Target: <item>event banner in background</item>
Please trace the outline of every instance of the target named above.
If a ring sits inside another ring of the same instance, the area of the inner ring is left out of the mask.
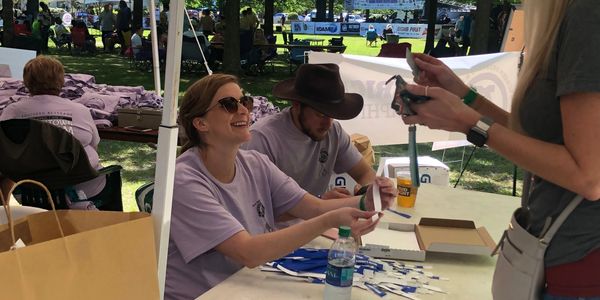
[[[360,34],[361,36],[365,36],[369,26],[372,25],[380,36],[388,23],[350,23],[328,22],[304,22],[298,21],[291,23],[292,33],[297,34],[337,35],[342,34],[355,35]],[[427,34],[427,24],[413,24],[391,23],[393,31],[396,34],[401,38],[418,38],[425,39]],[[436,28],[436,34],[443,26],[437,23]]]
[[[344,8],[348,11],[359,9],[384,9],[405,10],[409,10],[422,9],[424,6],[425,0],[344,0]]]
[[[418,38],[425,39],[427,34],[427,24],[413,24],[391,23],[393,32],[401,38]],[[371,24],[377,33],[381,35],[388,24],[386,23],[360,23],[360,35],[365,36],[368,29]],[[442,27],[441,23],[435,25],[436,34]]]
[[[343,127],[349,134],[358,133],[368,136],[373,145],[408,144],[408,128],[397,114],[390,107],[395,86],[393,82],[387,85],[384,84],[391,76],[399,74],[408,82],[412,82],[412,76],[411,71],[405,59],[397,58],[385,58],[318,52],[309,52],[309,63],[334,63],[339,65],[342,79],[345,85],[346,92],[360,93],[364,99],[364,106],[361,114],[352,120],[340,121]],[[518,51],[492,54],[446,58],[441,59],[456,72],[463,81],[477,89],[477,91],[505,110],[510,110],[510,105],[517,79]],[[454,140],[465,140],[464,134],[454,133],[429,129],[423,126],[418,126],[417,135],[417,142],[428,142]]]

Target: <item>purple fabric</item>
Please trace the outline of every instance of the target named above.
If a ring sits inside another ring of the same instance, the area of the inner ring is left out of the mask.
[[[163,109],[163,99],[152,92],[146,92],[142,86],[131,87],[127,86],[111,86],[103,84],[95,84],[95,79],[92,75],[82,74],[65,74],[65,83],[60,93],[60,97],[82,103],[91,109],[92,115],[95,120],[108,119],[102,124],[109,124],[116,119],[118,108],[144,108]],[[19,101],[22,96],[29,96],[29,93],[22,81],[12,78],[0,78],[0,114],[5,107],[10,103]]]
[[[267,98],[263,96],[253,96],[254,101],[253,105],[253,109],[251,117],[251,124],[266,116],[278,113],[280,111],[278,107],[276,107],[270,102],[269,102]]]
[[[273,231],[275,217],[284,213],[296,205],[306,193],[289,177],[283,173],[263,155],[253,151],[239,150],[235,162],[236,171],[234,179],[229,183],[221,183],[208,172],[199,156],[199,148],[191,148],[177,158],[166,280],[165,299],[194,299],[243,267],[214,249],[215,247],[239,232],[245,230],[251,235],[257,235]]]

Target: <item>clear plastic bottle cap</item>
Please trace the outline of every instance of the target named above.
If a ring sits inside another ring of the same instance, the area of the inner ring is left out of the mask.
[[[351,232],[351,228],[347,226],[340,226],[338,235],[341,237],[349,237]]]

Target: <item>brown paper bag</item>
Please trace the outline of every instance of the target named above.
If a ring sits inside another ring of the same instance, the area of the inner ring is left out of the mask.
[[[100,211],[60,210],[50,211],[29,215],[0,226],[0,265],[3,269],[0,273],[0,290],[4,299],[159,299],[158,280],[152,219],[148,213],[131,213]],[[27,246],[10,251],[15,239],[21,239]],[[14,227],[14,234],[11,234],[11,222]],[[33,181],[24,180],[18,184]],[[10,213],[6,212],[10,221]]]

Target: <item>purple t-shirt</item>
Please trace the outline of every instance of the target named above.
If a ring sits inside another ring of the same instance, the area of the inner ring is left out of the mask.
[[[276,217],[286,212],[297,204],[306,193],[296,182],[282,172],[265,156],[255,151],[239,150],[235,160],[235,176],[231,183],[223,183],[214,178],[207,170],[199,156],[198,148],[191,148],[178,157],[176,166],[166,280],[165,299],[193,299],[244,267],[213,248],[242,230],[247,231],[251,236],[273,231]]]
[[[46,122],[63,129],[72,134],[81,144],[85,150],[91,166],[97,169],[101,168],[97,149],[100,139],[97,129],[93,120],[89,109],[83,105],[57,96],[49,95],[36,95],[8,105],[0,114],[0,121],[11,119],[33,119]],[[99,176],[99,177],[83,183],[76,185],[75,188],[84,192],[88,199],[96,195],[105,187],[105,176]]]

